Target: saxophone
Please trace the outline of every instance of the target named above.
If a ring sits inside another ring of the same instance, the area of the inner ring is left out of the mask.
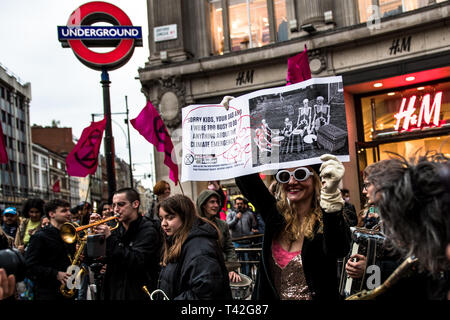
[[[379,286],[373,289],[368,291],[364,290],[348,297],[344,300],[371,300],[388,290],[390,288],[400,279],[409,275],[409,273],[413,267],[418,263],[418,259],[413,256],[410,256],[401,263],[399,267],[397,267],[391,275]]]
[[[80,256],[83,251],[87,241],[84,239],[79,241],[79,245],[71,264],[67,269],[66,272],[70,274],[70,276],[65,283],[60,285],[60,291],[63,296],[67,298],[70,298],[74,296],[76,292],[81,286],[81,282],[82,278],[86,275],[87,271],[84,267],[80,267]]]

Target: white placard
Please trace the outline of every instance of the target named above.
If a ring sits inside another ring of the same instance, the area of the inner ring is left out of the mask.
[[[342,80],[341,76],[335,77],[315,78],[299,83],[287,86],[261,90],[241,96],[230,101],[228,111],[221,105],[191,105],[182,109],[182,170],[181,181],[197,181],[224,180],[251,173],[321,163],[320,156],[324,154],[332,154],[345,163],[349,161],[348,137]]]

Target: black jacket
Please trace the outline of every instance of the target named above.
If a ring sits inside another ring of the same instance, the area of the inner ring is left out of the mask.
[[[102,293],[102,299],[107,300],[148,300],[149,298],[142,289],[145,284],[150,291],[155,290],[159,271],[159,263],[161,243],[161,236],[159,228],[156,222],[143,217],[139,215],[137,220],[133,221],[127,230],[121,225],[113,231],[106,241],[106,270]]]
[[[50,224],[39,230],[31,236],[25,256],[27,269],[26,276],[34,282],[34,290],[35,300],[50,300],[65,299],[59,291],[61,284],[57,279],[57,272],[66,272],[67,268],[71,263],[69,257],[73,257],[75,250],[75,244],[66,244],[61,238],[59,229]]]
[[[339,300],[337,268],[337,258],[345,257],[349,250],[349,244],[350,230],[343,217],[342,212],[323,213],[323,234],[315,233],[313,240],[305,238],[301,253],[305,276],[309,288],[312,292],[313,300]],[[252,299],[261,300],[280,300],[279,295],[274,286],[270,269],[270,259],[272,259],[272,240],[285,228],[285,219],[278,211],[275,198],[271,195],[257,173],[236,178],[236,183],[243,194],[255,207],[264,220],[265,226],[262,255]]]
[[[194,224],[187,238],[182,246],[180,257],[177,262],[168,263],[167,266],[162,268],[158,284],[158,288],[164,291],[170,300],[210,300],[208,299],[221,300],[232,299],[227,270],[226,271],[223,255],[218,245],[218,237],[216,229],[202,220],[198,219]]]

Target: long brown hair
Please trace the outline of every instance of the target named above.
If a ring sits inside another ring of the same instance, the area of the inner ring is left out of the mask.
[[[174,234],[170,242],[164,234],[165,241],[164,241],[161,265],[165,267],[168,263],[175,262],[180,257],[182,246],[186,240],[194,224],[197,220],[201,220],[213,226],[217,232],[220,242],[220,232],[216,226],[205,218],[199,216],[196,211],[194,204],[191,199],[186,196],[179,194],[177,194],[166,199],[157,205],[157,211],[159,215],[159,209],[161,208],[169,214],[178,215],[183,224]]]
[[[299,238],[300,234],[304,234],[305,237],[309,239],[313,239],[317,222],[318,225],[317,233],[323,233],[323,226],[322,211],[320,205],[320,196],[321,184],[320,179],[317,174],[313,171],[313,183],[314,191],[311,205],[311,209],[303,218],[303,222],[301,219],[302,217],[298,214],[296,212],[295,204],[289,204],[285,190],[281,187],[281,195],[280,199],[277,203],[278,210],[281,212],[285,219],[286,223],[284,231],[288,236],[289,240],[294,241]]]

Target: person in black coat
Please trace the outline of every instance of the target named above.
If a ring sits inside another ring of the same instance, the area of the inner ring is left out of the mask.
[[[161,237],[158,225],[153,221],[142,216],[139,212],[140,201],[138,192],[131,188],[123,188],[115,192],[113,196],[113,206],[114,214],[119,216],[119,228],[111,231],[109,224],[102,224],[94,227],[94,233],[105,234],[106,240],[106,270],[100,298],[104,300],[149,300],[143,288],[144,285],[151,290],[155,290],[159,271],[159,261],[161,245]],[[102,218],[99,214],[91,214],[90,224]]]
[[[193,202],[187,197],[183,195],[175,195],[158,204],[158,210],[161,223],[161,227],[164,232],[164,244],[161,264],[162,268],[158,282],[158,289],[163,291],[169,300],[231,300],[232,298],[228,275],[223,256],[219,243],[220,232],[216,226],[208,220],[197,215]]]
[[[261,300],[277,300],[281,299],[302,300],[339,300],[337,272],[337,259],[345,256],[349,250],[350,231],[342,213],[344,201],[337,187],[344,173],[344,167],[338,159],[331,155],[323,155],[320,160],[325,161],[320,168],[322,182],[311,166],[281,170],[277,172],[278,189],[273,196],[257,174],[252,174],[235,178],[236,183],[243,194],[255,207],[265,221],[265,231],[262,254],[252,299]]]
[[[31,236],[25,258],[27,270],[26,276],[34,282],[34,300],[56,300],[65,299],[60,290],[61,285],[65,283],[70,276],[66,271],[71,263],[70,258],[74,256],[75,250],[75,244],[68,244],[63,241],[60,234],[60,227],[66,222],[70,222],[70,205],[66,200],[55,199],[48,202],[44,208],[47,215],[50,219],[50,224],[39,230]]]

